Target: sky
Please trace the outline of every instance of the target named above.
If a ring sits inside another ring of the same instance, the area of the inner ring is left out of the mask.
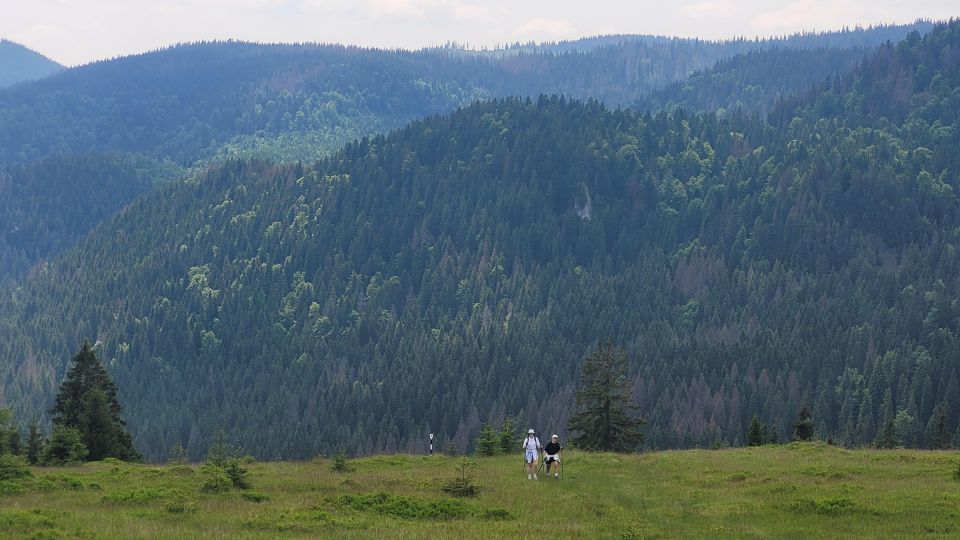
[[[178,43],[220,39],[232,39],[263,42],[335,42],[376,47],[414,49],[454,42],[477,48],[491,47],[517,42],[566,40],[602,34],[648,34],[715,39],[776,36],[807,30],[823,31],[882,23],[908,23],[920,18],[943,20],[960,15],[958,0],[707,0],[580,0],[187,0],[0,0],[0,37],[15,41],[68,66],[153,50]]]

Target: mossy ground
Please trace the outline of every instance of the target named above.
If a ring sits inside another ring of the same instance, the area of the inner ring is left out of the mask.
[[[627,455],[567,452],[564,480],[527,481],[519,455],[475,459],[474,477],[482,489],[477,497],[458,499],[446,496],[439,487],[455,474],[457,459],[440,456],[379,456],[350,461],[353,472],[333,473],[330,460],[250,464],[252,488],[211,494],[200,492],[205,477],[199,466],[134,465],[110,461],[65,468],[34,469],[34,476],[0,489],[0,538],[247,538],[306,537],[367,538],[488,538],[530,536],[561,538],[871,538],[960,536],[960,482],[954,476],[960,457],[956,452],[846,450],[815,443],[742,449],[674,451]]]

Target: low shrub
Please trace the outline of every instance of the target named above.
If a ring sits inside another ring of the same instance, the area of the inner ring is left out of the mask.
[[[0,481],[18,480],[24,478],[31,477],[32,473],[28,462],[24,457],[10,454],[0,455]]]
[[[5,495],[11,495],[21,493],[25,490],[24,486],[22,482],[18,480],[10,480],[6,481],[0,481],[0,496]]]
[[[349,464],[346,452],[341,449],[334,457],[331,466],[331,471],[341,473],[353,472],[354,468]]]
[[[167,499],[171,496],[171,491],[157,488],[140,488],[133,490],[121,491],[107,494],[102,497],[102,501],[106,503],[138,504]]]
[[[56,514],[51,511],[38,509],[28,510],[6,509],[0,511],[0,537],[11,538],[44,538],[54,531]]]
[[[198,505],[196,501],[183,496],[179,496],[167,501],[164,505],[164,510],[169,513],[178,514],[190,513],[197,511]]]
[[[37,489],[41,491],[59,491],[63,490],[78,491],[83,490],[85,487],[82,481],[74,476],[63,474],[50,474],[38,479],[36,485]]]
[[[457,497],[466,497],[478,495],[479,485],[472,479],[472,470],[476,465],[465,458],[460,458],[456,468],[456,472],[454,477],[443,482],[440,489],[444,492]]]
[[[487,508],[478,512],[477,517],[480,519],[490,521],[504,521],[513,519],[514,517],[510,512],[505,509],[499,508]]]
[[[230,458],[227,462],[224,468],[224,472],[230,480],[233,486],[240,489],[247,489],[251,486],[248,479],[249,471],[243,464],[245,462],[238,458]]]
[[[201,492],[210,494],[221,493],[228,491],[234,486],[233,482],[222,467],[208,464],[203,467],[202,471],[205,477],[200,489]]]
[[[296,511],[266,512],[248,520],[243,523],[244,528],[260,531],[268,531],[302,533],[309,533],[334,524],[332,517],[327,513],[320,510],[302,510]]]
[[[383,492],[373,494],[357,495],[343,495],[339,497],[328,498],[328,501],[336,506],[364,512],[370,512],[410,520],[428,520],[439,521],[463,518],[469,514],[469,510],[463,502],[451,499],[425,500],[411,496],[393,495]]]
[[[250,502],[258,503],[268,501],[270,498],[266,495],[262,493],[256,492],[248,491],[241,493],[241,498]]]

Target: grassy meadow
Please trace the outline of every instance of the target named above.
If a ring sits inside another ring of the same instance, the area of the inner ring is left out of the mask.
[[[349,461],[352,472],[332,472],[330,460],[249,464],[251,489],[206,493],[201,488],[208,475],[200,465],[127,464],[111,460],[64,468],[33,468],[33,477],[0,482],[0,538],[253,538],[302,537],[361,538],[482,538],[535,536],[553,538],[865,538],[960,537],[960,482],[955,477],[960,457],[955,451],[845,450],[818,443],[795,443],[781,446],[717,450],[668,451],[631,455],[567,452],[564,478],[527,481],[520,455],[470,459],[479,495],[458,499],[441,492],[443,482],[455,477],[459,459],[441,456],[379,456]]]

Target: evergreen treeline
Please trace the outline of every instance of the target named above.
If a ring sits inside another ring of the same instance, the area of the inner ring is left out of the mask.
[[[496,100],[409,125],[393,134],[363,139],[313,166],[234,160],[138,200],[33,277],[1,307],[0,358],[5,359],[3,395],[21,411],[39,410],[54,392],[75,343],[95,335],[119,386],[137,446],[156,459],[178,440],[199,456],[206,435],[223,426],[257,457],[301,457],[346,446],[358,452],[423,449],[428,431],[464,449],[484,423],[512,414],[543,430],[566,425],[583,354],[602,339],[624,344],[647,443],[655,447],[741,443],[755,413],[769,440],[789,440],[803,404],[809,402],[815,435],[851,445],[888,443],[927,447],[957,436],[960,395],[958,376],[960,210],[954,191],[960,187],[960,21],[882,48],[851,74],[776,107],[766,119],[741,114],[639,113],[560,98]]]

